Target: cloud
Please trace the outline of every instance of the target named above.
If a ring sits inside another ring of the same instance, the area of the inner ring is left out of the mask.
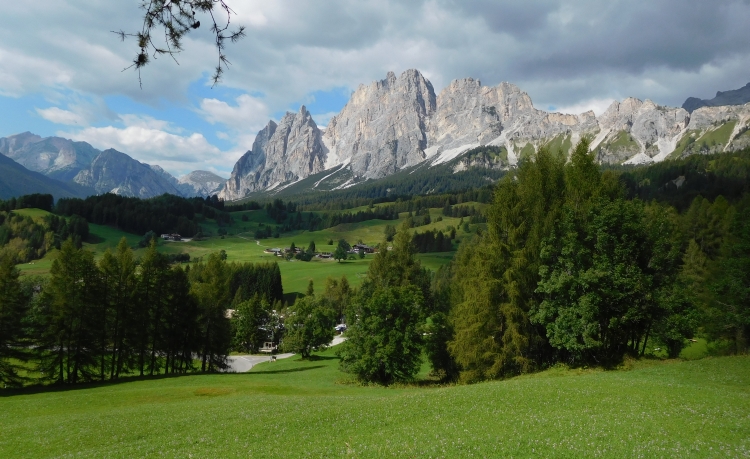
[[[84,141],[99,149],[114,148],[142,162],[159,165],[174,175],[178,176],[197,169],[209,169],[226,174],[231,169],[231,165],[242,155],[238,152],[226,152],[209,143],[202,134],[194,133],[187,135],[178,135],[159,129],[136,125],[121,128],[113,126],[99,127],[89,127],[76,131],[58,132],[57,135],[79,141]]]
[[[236,98],[233,105],[217,99],[209,98],[203,99],[200,103],[200,112],[207,121],[212,124],[220,123],[236,131],[254,131],[256,132],[264,127],[270,117],[269,110],[265,103],[258,99],[247,94],[243,94]]]
[[[491,86],[509,80],[528,92],[537,107],[557,107],[566,111],[600,110],[606,101],[628,97],[649,98],[660,104],[680,106],[687,96],[712,97],[716,91],[741,87],[750,80],[750,33],[750,2],[743,0],[720,0],[686,3],[682,0],[419,0],[406,2],[394,0],[267,1],[261,0],[228,0],[237,15],[231,23],[247,25],[247,37],[235,44],[228,44],[225,52],[231,63],[221,85],[210,93],[205,83],[218,59],[209,26],[189,33],[176,65],[170,57],[159,56],[142,71],[142,89],[135,71],[121,71],[130,65],[138,48],[132,39],[122,43],[111,30],[140,31],[142,17],[137,2],[39,0],[33,2],[7,2],[0,17],[0,95],[16,97],[41,93],[51,106],[39,106],[37,114],[54,123],[85,127],[86,135],[124,147],[127,138],[147,138],[167,143],[158,149],[142,142],[142,157],[159,154],[176,164],[182,144],[207,154],[208,161],[227,160],[249,148],[257,131],[275,114],[298,107],[314,93],[355,88],[385,76],[386,72],[418,68],[430,79],[438,92],[455,78],[474,77]],[[66,98],[69,92],[94,101],[118,98],[152,107],[150,119],[126,106],[120,116],[99,108],[86,110]],[[218,153],[207,146],[213,135],[230,138],[229,151]],[[316,122],[324,126],[335,107],[317,108]],[[197,114],[207,122],[189,124],[184,113]],[[201,161],[192,154],[182,153],[190,161]],[[188,142],[194,134],[202,136],[202,141]]]
[[[313,114],[312,117],[318,126],[318,127],[322,129],[326,127],[332,117],[336,116],[339,112],[329,112],[321,114]]]
[[[37,113],[43,118],[56,124],[73,125],[78,125],[82,126],[88,124],[82,115],[73,112],[68,110],[64,110],[57,107],[52,107],[45,109],[36,109]]]
[[[588,111],[593,111],[598,116],[604,113],[615,100],[613,99],[591,99],[589,100],[583,101],[573,105],[561,107],[550,107],[550,111],[552,111],[567,114],[572,114],[576,115],[584,113]]]

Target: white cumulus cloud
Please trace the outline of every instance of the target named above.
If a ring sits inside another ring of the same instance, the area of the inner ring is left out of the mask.
[[[200,112],[209,123],[214,124],[220,123],[235,131],[249,131],[254,132],[263,128],[267,123],[270,116],[268,107],[264,102],[247,94],[243,94],[236,98],[233,105],[221,100],[210,98],[203,99],[200,103]]]
[[[52,107],[45,109],[36,109],[37,113],[43,118],[53,123],[67,125],[76,125],[83,126],[88,124],[85,118],[81,115],[68,110],[64,110],[57,107]]]

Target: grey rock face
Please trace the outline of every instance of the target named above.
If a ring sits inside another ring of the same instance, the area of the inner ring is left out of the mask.
[[[178,180],[178,188],[184,196],[188,197],[197,196],[203,197],[215,195],[220,191],[227,180],[209,171],[198,170],[182,176]]]
[[[702,107],[712,107],[732,105],[743,105],[750,102],[750,83],[739,89],[726,91],[718,91],[713,99],[701,99],[693,97],[690,97],[683,103],[682,108],[692,113],[694,111]]]
[[[650,100],[642,101],[629,97],[622,102],[613,102],[607,110],[598,119],[600,134],[592,147],[597,151],[597,159],[603,163],[617,164],[639,155],[636,161],[647,162],[653,158],[663,159],[674,150],[678,140],[687,127],[690,120],[690,114],[684,109],[658,106]]]
[[[166,193],[180,195],[179,191],[160,174],[156,172],[148,165],[138,162],[127,155],[111,148],[102,152],[91,164],[89,168],[81,171],[75,176],[74,181],[78,184],[92,188],[99,194],[108,193],[108,192],[130,197],[149,198]]]
[[[219,197],[226,200],[236,200],[256,191],[272,189],[283,183],[307,177],[323,170],[327,151],[321,139],[322,134],[309,113],[303,105],[299,112],[285,114],[278,125],[272,121],[258,133],[251,150],[245,153],[235,165],[231,175],[219,193]]]
[[[220,196],[229,200],[241,198],[252,192],[270,190],[321,171],[346,168],[352,177],[346,182],[335,187],[342,188],[366,179],[380,178],[426,161],[433,165],[451,162],[457,171],[476,166],[495,168],[512,166],[520,159],[544,147],[559,149],[568,154],[581,138],[588,137],[599,162],[612,164],[659,162],[675,152],[689,154],[694,151],[678,147],[688,134],[698,139],[728,123],[735,123],[725,129],[727,140],[710,146],[711,151],[726,151],[750,145],[750,105],[699,108],[691,113],[685,109],[659,106],[651,101],[630,98],[614,103],[599,118],[591,111],[576,115],[547,112],[534,108],[530,96],[509,82],[488,88],[472,78],[454,80],[436,97],[431,83],[415,70],[409,70],[397,77],[392,71],[382,80],[359,86],[341,112],[331,119],[321,138],[311,119],[303,122],[310,114],[285,115],[278,126],[272,121],[258,135],[252,149],[238,161]],[[485,145],[504,147],[502,157],[461,157],[473,148]],[[315,186],[326,180],[326,175]]]
[[[62,181],[69,181],[81,170],[89,166],[93,160],[100,152],[87,143],[83,142],[75,142],[67,139],[56,137],[43,138],[27,132],[1,139],[0,140],[0,153],[4,154],[29,169]]]
[[[158,165],[148,165],[151,169],[179,191],[180,195],[184,197],[204,197],[213,195],[218,193],[227,180],[209,171],[193,171],[177,179]]]
[[[436,98],[432,85],[417,70],[408,70],[397,78],[393,72],[389,72],[386,79],[374,82],[368,86],[360,85],[342,111],[330,120],[323,137],[324,143],[329,150],[326,164],[328,168],[348,161],[355,178],[379,178],[420,162],[425,158],[424,151],[427,147],[427,123],[436,110]]]

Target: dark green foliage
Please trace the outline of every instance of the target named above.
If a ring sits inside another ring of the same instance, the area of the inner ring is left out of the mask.
[[[431,276],[414,257],[415,252],[406,225],[402,224],[394,239],[392,250],[382,250],[375,255],[358,295],[354,298],[347,314],[349,327],[347,331],[348,340],[343,344],[340,352],[342,369],[355,375],[359,380],[384,384],[411,379],[418,371],[421,361],[422,341],[421,330],[426,319],[432,312]]]
[[[459,367],[448,349],[448,342],[454,337],[454,331],[448,316],[451,308],[452,285],[452,278],[451,265],[443,265],[437,272],[432,283],[433,309],[426,319],[423,330],[424,351],[432,367],[431,375],[442,380],[453,380],[459,375]]]
[[[614,170],[622,171],[620,176],[627,189],[629,197],[638,197],[645,201],[656,200],[667,203],[682,211],[688,208],[697,196],[701,196],[712,201],[721,195],[731,202],[737,201],[742,195],[750,190],[750,148],[740,151],[707,155],[695,154],[676,160],[669,160],[646,167],[615,167]],[[680,176],[686,179],[678,187]]]
[[[251,299],[240,302],[234,305],[234,312],[231,320],[233,332],[233,349],[243,352],[250,353],[257,353],[260,346],[268,337],[267,330],[271,316],[270,305],[267,300],[255,294]]]
[[[94,224],[110,225],[134,234],[144,234],[149,231],[159,234],[176,233],[186,237],[191,237],[200,231],[196,215],[215,219],[220,223],[228,223],[231,217],[228,212],[222,212],[223,202],[213,197],[204,199],[200,198],[188,199],[167,194],[146,200],[109,194],[105,194],[84,199],[60,199],[55,206],[55,213],[67,216],[77,215]]]
[[[0,200],[0,211],[8,212],[9,211],[18,209],[35,208],[51,212],[54,204],[54,197],[50,194],[37,194],[26,195],[15,197],[7,201]]]
[[[392,225],[386,225],[385,228],[384,233],[385,239],[387,242],[391,242],[396,233],[396,228]]]
[[[685,312],[679,298],[664,297],[671,284],[671,274],[676,273],[672,250],[665,238],[675,233],[676,227],[667,224],[651,234],[648,229],[644,208],[640,201],[608,200],[601,199],[591,208],[588,225],[578,226],[572,209],[565,214],[558,236],[551,237],[543,250],[544,261],[551,264],[542,266],[538,292],[544,294],[544,299],[532,315],[532,321],[545,326],[550,344],[557,349],[564,349],[573,360],[606,363],[616,362],[631,350],[634,354],[655,320],[660,320],[669,312],[673,315]]]
[[[225,311],[230,304],[232,298],[230,290],[231,272],[228,266],[216,253],[211,253],[205,264],[201,263],[191,270],[191,290],[197,300],[199,313],[198,320],[200,335],[200,348],[201,371],[208,371],[220,370],[226,368],[226,356],[231,345],[231,331],[229,319],[225,315]]]
[[[444,252],[453,250],[450,237],[446,237],[442,231],[436,230],[431,230],[423,233],[415,232],[413,236],[412,243],[415,247],[418,253],[438,252]]]
[[[256,296],[270,304],[283,300],[283,288],[282,284],[281,273],[277,263],[273,262],[256,264],[248,263],[230,263],[228,267],[230,274],[229,292],[230,296],[240,302],[249,300]]]
[[[143,248],[148,247],[153,243],[158,243],[158,241],[159,237],[152,231],[147,231],[142,238],[138,243],[138,247]]]
[[[327,277],[323,297],[329,303],[335,312],[334,316],[338,324],[339,323],[344,322],[344,316],[350,304],[352,293],[348,280],[344,275],[339,281],[331,277]]]
[[[288,308],[284,320],[285,333],[282,344],[284,351],[298,353],[304,358],[309,358],[313,351],[324,350],[334,337],[335,316],[334,307],[323,297],[316,297],[312,292],[312,282],[309,289],[309,294],[302,298],[298,299],[292,307]]]
[[[51,276],[48,288],[46,290],[48,309],[46,314],[42,317],[44,321],[37,349],[42,352],[40,369],[43,373],[45,378],[60,383],[74,383],[94,380],[99,376],[101,351],[104,347],[101,341],[101,332],[105,308],[101,301],[102,284],[92,253],[77,249],[69,239],[62,245],[59,256],[54,261],[50,272]]]
[[[348,256],[347,252],[346,251],[343,247],[339,246],[337,246],[333,253],[333,258],[339,262],[342,260],[346,260]]]
[[[22,380],[18,374],[20,365],[16,363],[28,360],[28,353],[23,345],[24,331],[22,324],[23,318],[27,314],[28,300],[27,294],[23,290],[19,278],[19,273],[10,258],[3,256],[0,260],[0,382],[5,387],[14,386],[20,384]]]
[[[523,161],[517,172],[517,178],[506,177],[498,186],[488,218],[488,230],[486,235],[475,237],[468,245],[462,244],[455,262],[452,294],[454,306],[449,315],[455,335],[448,343],[448,348],[461,369],[461,378],[465,381],[476,381],[532,370],[544,360],[544,344],[537,329],[529,322],[528,315],[537,300],[534,294],[538,280],[539,255],[542,240],[554,226],[564,193],[563,162],[557,155],[550,154],[546,149],[541,149],[533,161]]]
[[[353,374],[363,381],[384,384],[412,379],[421,366],[421,336],[419,328],[423,299],[419,289],[412,285],[396,287],[376,287],[371,295],[358,297],[355,309],[356,320],[350,322],[350,326],[347,332],[348,339],[344,344],[340,353],[342,370]]]
[[[750,194],[747,194],[738,205],[736,214],[732,221],[727,239],[723,249],[723,257],[718,262],[719,271],[716,276],[715,287],[716,291],[714,315],[720,332],[716,335],[729,341],[733,351],[738,353],[747,352],[750,340]]]

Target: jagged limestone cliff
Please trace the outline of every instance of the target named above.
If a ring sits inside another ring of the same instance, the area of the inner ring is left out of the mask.
[[[613,103],[599,118],[591,111],[576,115],[545,112],[534,108],[530,96],[509,82],[488,88],[472,78],[455,80],[436,96],[431,84],[418,70],[409,70],[397,76],[390,71],[386,78],[358,88],[342,111],[332,118],[322,136],[304,107],[298,115],[286,114],[277,127],[273,120],[258,135],[252,149],[238,161],[220,196],[228,200],[239,199],[252,192],[278,189],[311,175],[327,170],[338,179],[347,174],[349,179],[337,186],[343,188],[363,180],[383,177],[426,161],[433,165],[448,163],[457,171],[472,167],[508,167],[544,146],[567,153],[584,135],[590,138],[599,162],[612,164],[652,162],[687,154],[734,150],[750,145],[750,105],[699,108],[691,113],[684,109],[660,106],[649,100],[628,99]],[[500,147],[493,157],[461,157],[472,149],[484,145]]]
[[[425,158],[424,150],[427,146],[427,123],[436,110],[436,98],[432,85],[417,70],[408,70],[397,78],[393,72],[389,72],[386,79],[374,82],[368,86],[360,85],[342,111],[331,119],[326,129],[323,140],[328,151],[326,169],[342,163],[349,163],[355,178],[379,178],[420,162]]]
[[[235,165],[231,176],[219,193],[219,197],[226,200],[232,200],[241,198],[252,192],[273,189],[284,183],[293,181],[319,172],[324,169],[326,150],[321,139],[322,134],[306,108],[302,106],[299,113],[286,113],[278,125],[272,121],[258,133],[251,150],[245,153]]]

